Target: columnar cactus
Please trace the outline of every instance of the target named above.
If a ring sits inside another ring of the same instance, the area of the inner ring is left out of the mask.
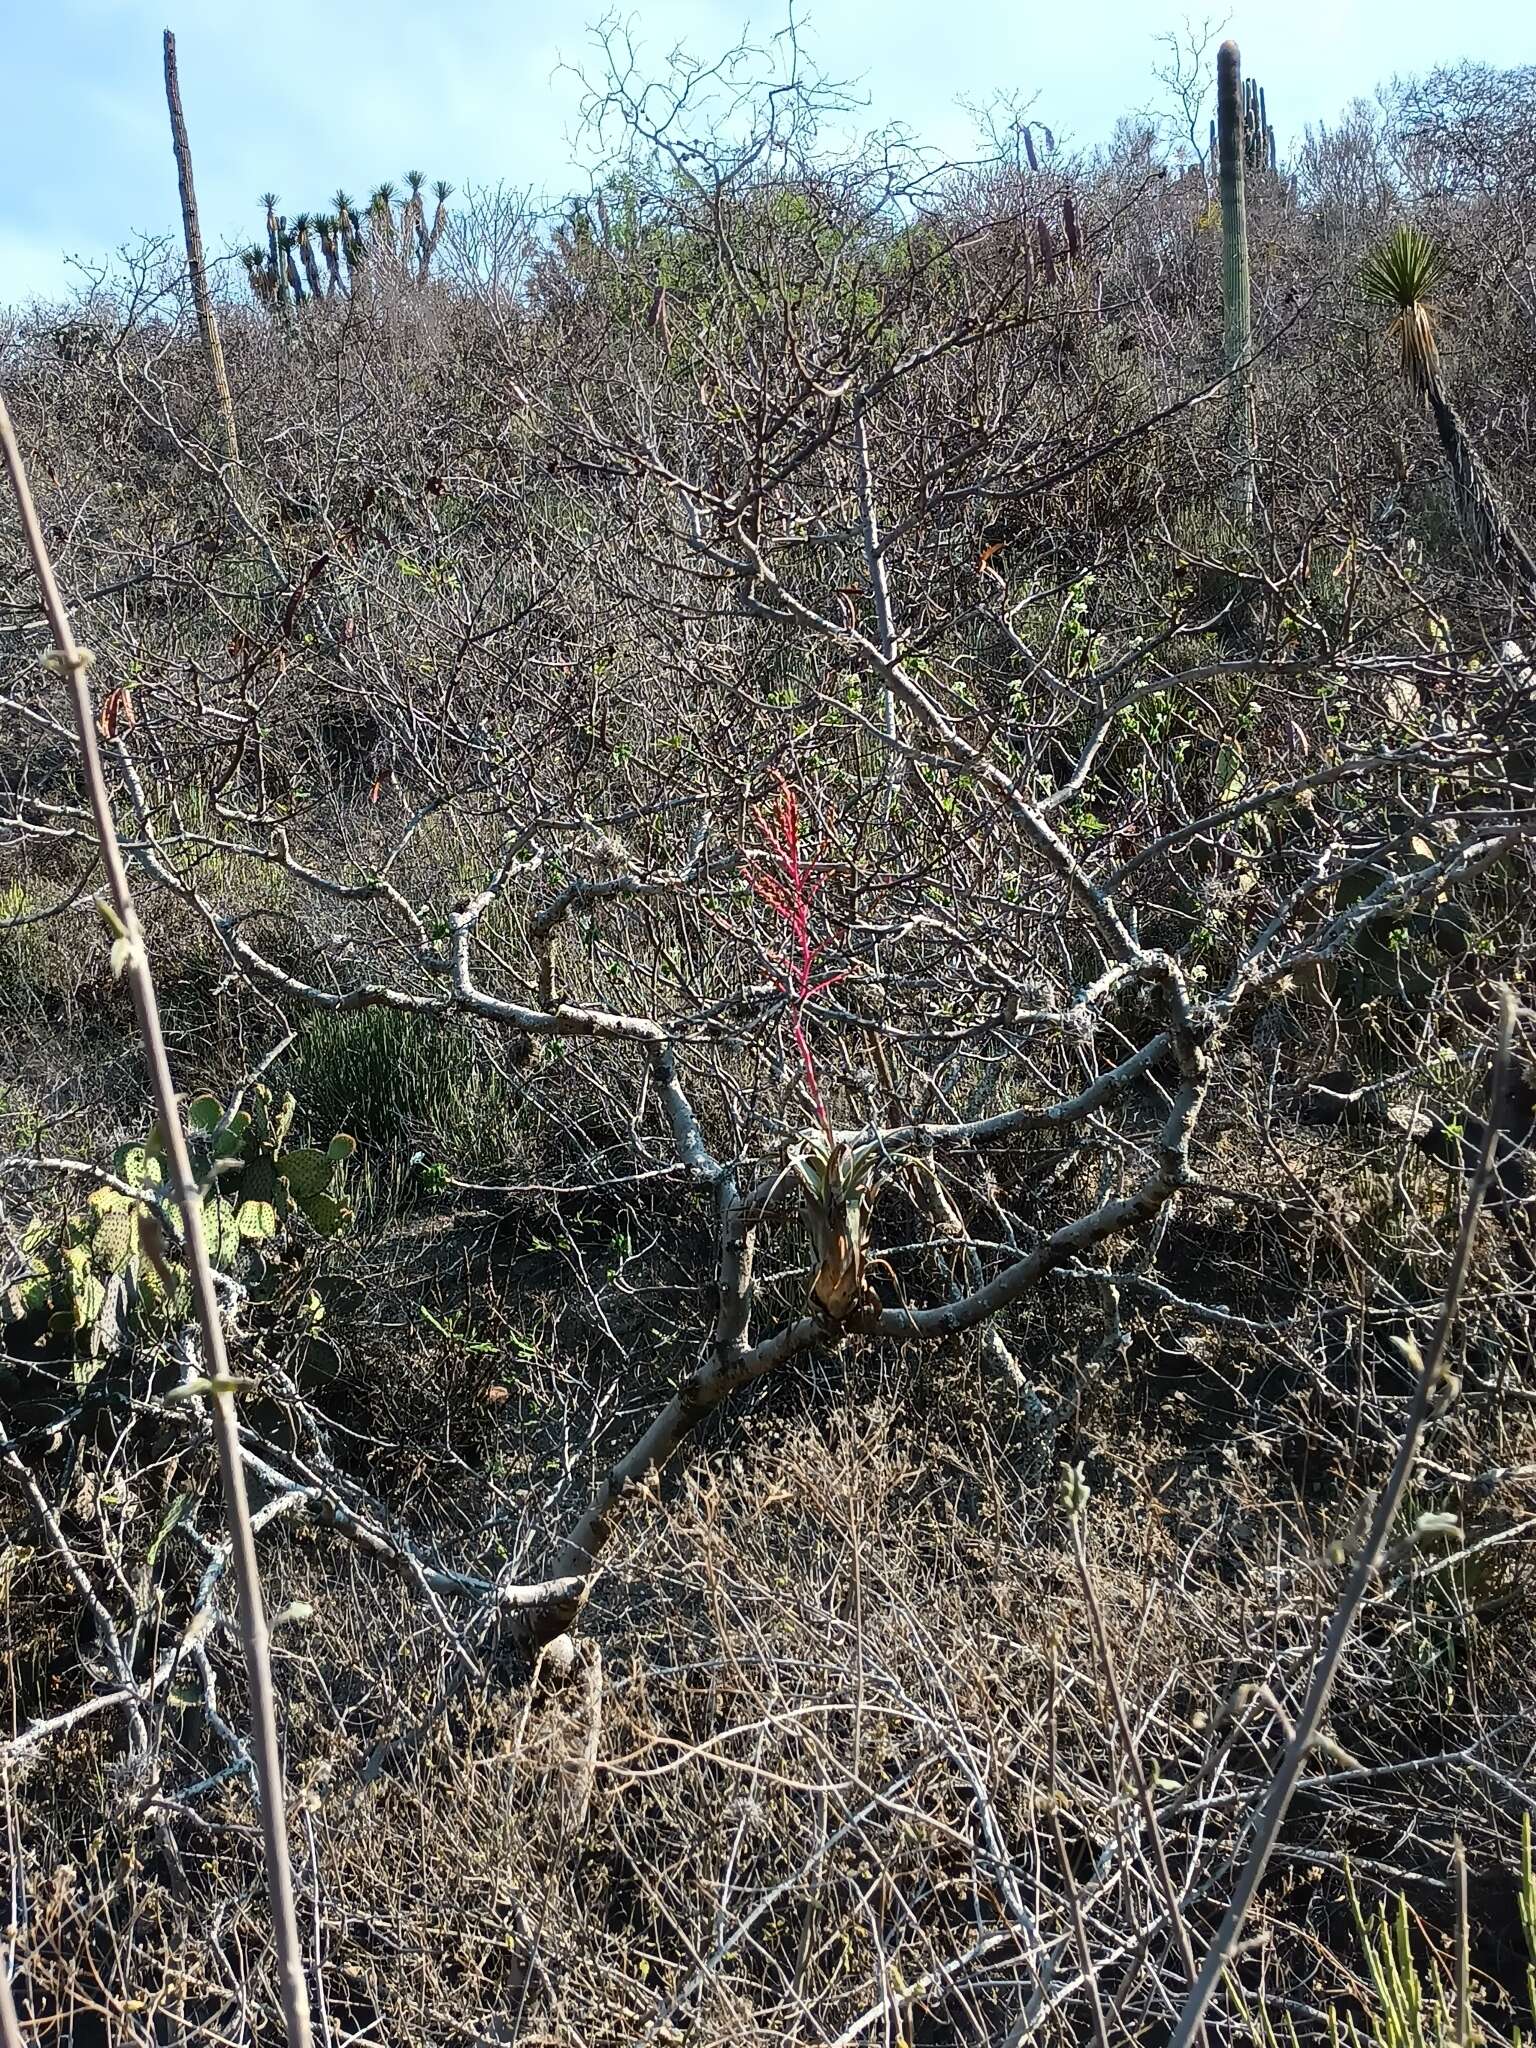
[[[1277,166],[1274,130],[1268,121],[1266,98],[1262,87],[1249,79],[1244,89],[1244,154],[1247,168],[1254,173],[1273,171]]]
[[[165,82],[177,169],[189,279],[202,340],[223,427],[228,461],[238,468],[240,460],[236,423],[217,319],[207,281],[189,143],[179,87],[174,34],[166,29],[163,44]]]
[[[1250,80],[1245,83],[1243,90],[1243,154],[1247,170],[1253,173],[1272,172],[1279,166],[1274,127],[1268,122],[1266,96],[1263,88]],[[1219,158],[1218,121],[1211,119],[1209,130],[1209,162],[1214,169]]]
[[[1233,512],[1244,526],[1251,521],[1254,501],[1256,456],[1251,364],[1252,330],[1245,186],[1245,157],[1241,60],[1237,44],[1229,39],[1219,47],[1217,66],[1217,118],[1219,179],[1223,238],[1223,276],[1225,323],[1225,363],[1230,379],[1230,452]]]

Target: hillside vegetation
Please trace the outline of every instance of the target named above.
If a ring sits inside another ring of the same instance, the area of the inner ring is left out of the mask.
[[[297,1922],[317,2042],[1167,2044],[1236,1890],[1289,1744],[1301,1777],[1203,2023],[1208,2044],[1512,2042],[1536,2026],[1533,1233],[1536,653],[1536,74],[1458,68],[1395,86],[1301,143],[1248,126],[1246,343],[1236,355],[1220,181],[1130,124],[1094,155],[1014,121],[977,163],[943,166],[897,132],[845,145],[839,99],[792,50],[643,81],[613,37],[587,100],[593,190],[555,215],[423,183],[285,214],[213,286],[237,445],[233,460],[180,252],[147,243],[73,305],[0,315],[0,379],[77,639],[203,1198],[269,1613]],[[26,2040],[57,2045],[282,2041],[230,1551],[179,1219],[68,709],[13,502],[0,536],[0,1506],[8,1963]],[[1336,1615],[1334,1680],[1314,1739],[1303,1710]]]

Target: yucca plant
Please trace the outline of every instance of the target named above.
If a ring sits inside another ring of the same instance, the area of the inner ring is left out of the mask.
[[[254,294],[262,305],[271,311],[275,300],[275,283],[265,251],[258,245],[254,244],[243,252],[243,259],[249,281]]]
[[[408,277],[413,267],[413,258],[419,261],[419,246],[425,237],[424,210],[421,193],[425,180],[424,172],[412,170],[406,173],[408,195],[402,210],[400,254],[403,271]]]
[[[362,268],[369,257],[369,249],[362,238],[362,229],[351,194],[338,191],[332,200],[332,207],[336,207],[336,236],[346,262],[346,289],[354,294],[366,280]]]
[[[1390,313],[1389,335],[1397,346],[1401,374],[1412,396],[1430,409],[1451,474],[1454,499],[1460,520],[1476,552],[1502,584],[1518,583],[1530,598],[1536,598],[1536,562],[1515,532],[1474,445],[1445,388],[1431,305],[1448,272],[1444,256],[1431,239],[1410,224],[1399,226],[1366,260],[1359,275],[1366,297]]]
[[[315,233],[318,237],[327,272],[326,297],[335,297],[342,289],[337,224],[333,215],[321,214],[316,217],[313,224]]]
[[[387,180],[376,188],[370,199],[369,212],[372,252],[379,255],[399,258],[393,203],[397,189]]]
[[[270,302],[281,319],[286,320],[293,302],[289,278],[291,263],[285,255],[284,244],[286,224],[277,213],[277,195],[269,191],[260,196],[265,212],[268,272],[271,282]]]
[[[432,259],[436,253],[448,224],[447,202],[454,188],[444,180],[437,180],[432,189],[437,203],[430,231],[422,236],[418,282],[426,284]]]
[[[1415,397],[1426,399],[1439,374],[1439,354],[1430,315],[1430,302],[1447,275],[1445,256],[1427,236],[1411,225],[1402,225],[1366,259],[1361,271],[1361,284],[1368,298],[1394,315],[1387,333],[1399,346],[1402,377]]]
[[[314,252],[312,237],[313,219],[308,213],[300,213],[293,218],[291,233],[302,264],[310,295],[317,301],[324,296],[324,287]]]
[[[305,287],[295,260],[295,236],[284,224],[279,236],[279,246],[283,261],[285,282],[295,304],[302,305],[306,296]]]

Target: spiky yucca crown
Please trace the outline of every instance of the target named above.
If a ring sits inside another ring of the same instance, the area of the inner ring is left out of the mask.
[[[1411,225],[1401,225],[1366,260],[1361,269],[1361,285],[1368,298],[1393,313],[1389,332],[1399,344],[1402,375],[1416,396],[1426,396],[1438,365],[1438,352],[1428,303],[1447,272],[1446,258],[1432,240]]]

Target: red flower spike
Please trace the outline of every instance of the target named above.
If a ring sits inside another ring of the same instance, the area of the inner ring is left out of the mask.
[[[816,977],[817,944],[812,931],[811,910],[820,889],[820,879],[802,852],[798,800],[792,786],[780,775],[778,800],[771,814],[757,813],[754,819],[763,842],[762,850],[747,857],[766,866],[748,869],[746,879],[753,892],[785,927],[784,956],[777,969],[789,1004],[787,1032],[798,1054],[807,1090],[820,1125],[830,1140],[833,1128],[822,1095],[805,1026],[806,1003],[831,986],[840,976]]]

